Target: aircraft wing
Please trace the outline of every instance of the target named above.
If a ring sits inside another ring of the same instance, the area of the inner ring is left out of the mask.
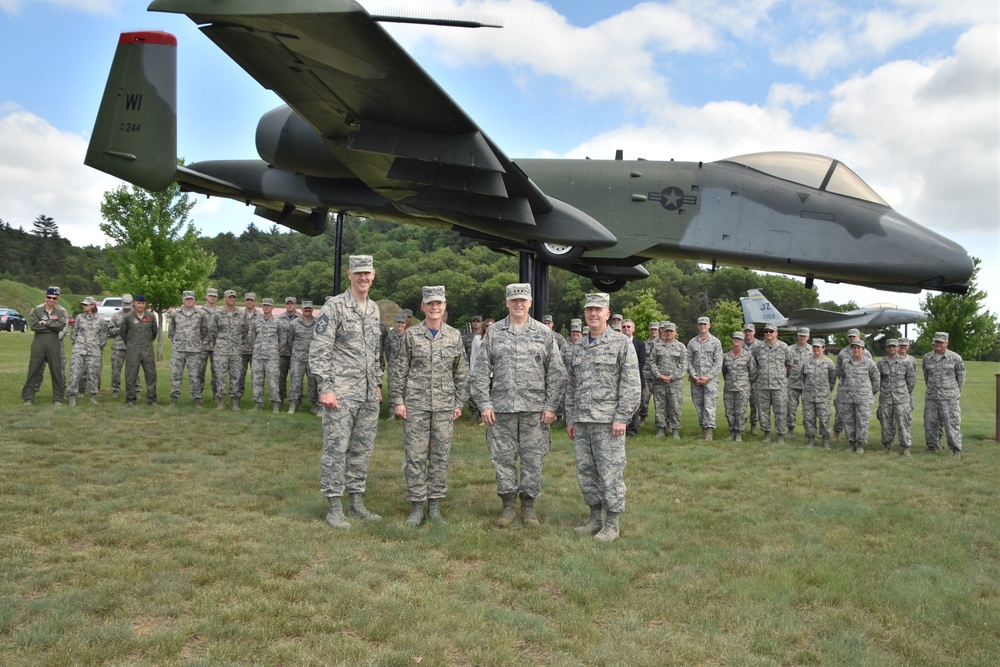
[[[537,217],[553,212],[553,203],[496,145],[403,49],[361,5],[350,0],[290,0],[280,3],[261,3],[250,0],[154,0],[149,10],[187,14],[203,32],[265,88],[271,89],[328,141],[327,146],[344,166],[371,189],[404,210],[455,208],[456,217],[483,217],[519,225],[534,225]]]
[[[848,313],[814,308],[797,309],[788,319],[787,326],[815,326],[829,324],[835,324],[846,321],[855,321],[870,314],[863,311],[852,311]]]

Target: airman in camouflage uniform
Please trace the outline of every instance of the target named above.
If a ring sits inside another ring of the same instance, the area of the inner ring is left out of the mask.
[[[838,377],[840,377],[842,367],[852,356],[851,344],[854,340],[863,339],[859,329],[854,328],[847,331],[848,344],[838,354],[836,362],[836,366]],[[839,441],[840,433],[844,430],[843,417],[841,413],[840,389],[838,389],[833,401],[835,410],[834,425],[834,440]],[[864,349],[863,357],[874,361],[870,352],[866,349]]]
[[[307,381],[309,399],[313,415],[319,411],[318,394],[318,384],[316,376],[309,370],[309,349],[313,337],[315,322],[313,315],[313,302],[305,299],[302,303],[302,315],[287,325],[287,343],[291,350],[290,370],[291,382],[288,395],[289,399],[289,405],[288,414],[294,414],[296,409],[302,407],[303,379]]]
[[[45,303],[32,308],[27,317],[28,326],[35,334],[32,341],[27,379],[22,389],[22,400],[28,404],[32,403],[43,381],[45,364],[48,364],[53,390],[53,403],[61,406],[65,391],[65,378],[63,361],[61,357],[62,342],[60,335],[66,328],[69,316],[66,310],[57,303],[61,290],[56,286],[50,286],[47,291]]]
[[[131,294],[122,294],[122,309],[114,314],[108,322],[108,336],[113,339],[111,351],[111,382],[112,398],[117,400],[121,387],[121,378],[124,367],[126,348],[124,340],[120,336],[121,325],[125,317],[132,311],[133,299]]]
[[[203,341],[203,345],[198,372],[198,381],[204,391],[206,380],[206,372],[210,365],[212,378],[210,385],[213,400],[217,402],[221,400],[225,393],[225,388],[219,389],[218,385],[221,375],[214,352],[214,341],[208,331],[219,307],[217,303],[219,294],[217,288],[208,288],[206,292],[206,302],[201,308],[204,313],[207,331]]]
[[[725,411],[730,433],[729,440],[741,442],[743,432],[745,428],[748,400],[751,384],[757,372],[757,367],[755,357],[743,348],[744,334],[738,331],[732,335],[733,348],[724,356],[722,374],[725,381],[723,397]]]
[[[604,293],[586,294],[584,313],[590,330],[589,338],[577,346],[567,368],[566,413],[567,432],[574,445],[577,476],[584,500],[590,508],[590,517],[587,523],[574,529],[577,534],[592,535],[597,542],[612,542],[620,536],[619,518],[625,507],[626,428],[638,408],[641,391],[639,362],[634,345],[626,336],[613,331],[608,325],[610,296]]]
[[[787,432],[790,437],[794,436],[798,407],[801,400],[802,390],[800,370],[801,365],[812,356],[812,348],[809,341],[810,329],[806,327],[799,327],[797,331],[797,344],[790,347],[792,363],[788,373],[787,410]]]
[[[82,302],[84,308],[83,313],[76,318],[70,334],[73,345],[70,364],[70,376],[68,393],[70,405],[75,405],[81,379],[85,379],[87,387],[90,391],[92,403],[96,404],[103,362],[103,350],[107,340],[107,326],[103,317],[97,314],[96,300],[87,296]]]
[[[963,446],[961,428],[961,412],[960,399],[965,380],[966,370],[961,356],[947,349],[950,337],[947,332],[936,332],[932,341],[933,351],[925,354],[922,360],[922,367],[926,388],[924,415],[924,424],[927,447],[930,452],[936,452],[940,447],[941,432],[944,431],[949,446],[954,456],[960,457]]]
[[[244,294],[244,309],[242,315],[244,328],[246,332],[241,352],[240,375],[238,381],[238,392],[237,396],[240,400],[245,392],[246,379],[248,370],[252,370],[253,352],[253,341],[251,337],[251,332],[255,322],[261,316],[256,307],[256,293],[250,292]]]
[[[384,362],[386,369],[388,369],[387,378],[387,390],[391,396],[393,390],[392,383],[392,372],[393,366],[402,348],[404,336],[406,329],[407,317],[402,311],[395,317],[394,327],[387,332],[383,346]],[[391,420],[395,418],[395,412],[390,408],[388,412],[387,419]]]
[[[834,364],[825,354],[825,341],[821,338],[814,338],[812,342],[812,356],[802,364],[799,370],[799,380],[802,387],[803,416],[804,428],[807,439],[805,447],[814,447],[817,430],[816,422],[819,421],[819,432],[822,437],[823,449],[830,449],[831,394],[836,383],[836,370]]]
[[[688,370],[692,397],[702,430],[701,437],[711,441],[716,424],[716,405],[718,397],[718,377],[722,369],[723,352],[720,340],[709,332],[711,324],[709,317],[699,317],[697,323],[699,334],[690,340],[687,346],[688,358]]]
[[[546,314],[543,318],[542,322],[552,331],[560,353],[561,355],[566,343],[566,339],[559,333],[554,330],[554,320],[552,314]]]
[[[309,357],[309,367],[319,380],[319,401],[323,408],[323,443],[321,461],[321,492],[328,500],[328,513],[325,520],[332,528],[349,529],[340,498],[346,491],[350,498],[350,513],[363,520],[378,521],[382,517],[365,508],[363,501],[369,464],[376,436],[381,392],[379,307],[368,295],[376,273],[370,255],[351,255],[349,259],[350,288],[326,303],[316,321]]]
[[[646,362],[643,366],[642,370],[643,380],[639,411],[639,426],[644,426],[648,413],[649,403],[653,396],[654,378],[651,363],[653,352],[653,348],[659,341],[659,321],[650,322],[649,335],[645,343],[645,356]],[[654,407],[654,420],[655,418],[655,405]]]
[[[757,362],[757,374],[755,387],[758,398],[758,413],[761,427],[764,433],[764,442],[771,442],[771,414],[773,409],[774,421],[774,429],[777,434],[777,444],[783,444],[788,421],[787,399],[788,395],[788,373],[792,363],[792,354],[787,344],[777,339],[777,329],[772,323],[764,326],[765,339],[764,344],[755,348],[754,355]]]
[[[894,438],[898,431],[901,452],[905,457],[910,454],[911,440],[910,429],[912,422],[912,413],[910,405],[910,394],[916,382],[915,368],[898,355],[898,340],[889,338],[886,343],[887,356],[877,363],[880,376],[879,406],[877,412],[877,417],[881,425],[883,448],[887,453],[891,451]]]
[[[900,338],[898,341],[898,347],[899,357],[902,359],[912,367],[915,375],[916,375],[917,365],[916,359],[911,355],[907,354],[910,346],[910,341],[905,338]],[[913,392],[913,388],[910,391],[910,401],[911,414],[914,407]]]
[[[657,431],[656,437],[665,437],[665,429],[670,428],[674,439],[680,439],[681,409],[683,398],[683,388],[682,379],[688,368],[688,355],[686,346],[676,339],[676,325],[672,322],[664,321],[659,323],[659,330],[662,337],[660,342],[653,346],[653,360],[648,363],[654,378],[654,406]]]
[[[757,402],[756,383],[756,379],[751,379],[751,388],[749,394],[749,434],[754,436],[757,432],[757,428],[759,423],[759,415]],[[744,324],[743,332],[744,336],[744,341],[743,346],[745,351],[754,354],[755,350],[763,344],[763,341],[756,339],[756,333],[755,324],[749,322]]]
[[[285,325],[273,313],[274,302],[272,298],[264,298],[262,302],[263,315],[253,319],[248,336],[253,347],[252,362],[252,374],[254,404],[253,411],[259,411],[263,405],[265,380],[267,382],[273,413],[278,414],[282,403],[279,385],[280,351],[285,345],[287,330]]]
[[[450,459],[454,421],[459,418],[468,395],[469,370],[461,335],[458,330],[443,322],[446,301],[445,286],[423,286],[421,307],[425,320],[405,331],[402,348],[394,360],[390,378],[390,404],[394,413],[403,420],[405,462],[403,468],[406,481],[406,498],[411,502],[411,512],[406,522],[407,527],[417,528],[424,519],[423,501],[428,500],[428,515],[435,523],[445,523],[441,513],[441,501],[446,497],[447,489],[446,477]]]
[[[467,328],[462,335],[463,344],[470,369],[470,374],[484,334],[483,319],[481,315],[474,315],[471,319]],[[478,407],[471,395],[468,400],[469,412],[469,421],[475,423],[483,424],[480,419],[480,415]]]
[[[144,295],[138,294],[134,297],[134,310],[123,321],[120,333],[126,344],[126,406],[135,407],[140,385],[139,375],[140,369],[144,372],[147,402],[151,406],[157,405],[157,371],[153,344],[158,334],[158,327],[155,315],[146,311],[146,301]]]
[[[864,356],[864,341],[858,337],[851,342],[852,356],[841,367],[839,372],[840,384],[838,393],[844,418],[844,427],[853,452],[862,453],[867,442],[871,412],[874,395],[879,392],[880,382],[879,372],[873,360]]]
[[[506,299],[509,315],[487,329],[472,375],[471,391],[487,427],[487,443],[496,473],[497,492],[504,504],[497,525],[505,528],[513,521],[518,493],[521,497],[521,520],[528,526],[538,525],[534,501],[542,492],[542,463],[551,446],[550,427],[563,400],[566,386],[566,372],[551,329],[530,317],[531,289],[530,284],[516,283],[506,286]],[[517,463],[518,456],[521,460],[519,482]]]
[[[240,377],[242,370],[242,358],[244,342],[248,335],[243,315],[235,306],[236,294],[235,290],[225,290],[224,295],[224,307],[217,308],[209,325],[209,336],[213,346],[213,355],[218,363],[219,373],[216,388],[217,409],[221,411],[225,407],[226,383],[228,378],[232,409],[238,412],[242,389],[240,385]]]
[[[205,340],[208,336],[209,330],[206,312],[194,307],[195,296],[193,291],[184,291],[182,295],[182,307],[174,310],[170,319],[169,336],[172,342],[171,373],[171,406],[176,406],[180,397],[184,368],[188,369],[189,390],[197,408],[202,406],[203,385],[199,379],[202,374],[201,366]]]
[[[284,345],[279,350],[279,367],[278,371],[279,393],[280,401],[284,401],[287,396],[287,383],[290,372],[291,364],[291,342],[288,334],[288,327],[300,317],[297,311],[297,298],[293,296],[287,296],[285,299],[285,310],[280,316],[276,316],[279,322],[285,329]]]

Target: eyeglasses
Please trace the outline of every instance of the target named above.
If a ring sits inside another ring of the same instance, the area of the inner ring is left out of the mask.
[[[48,300],[57,300],[58,298],[58,296],[46,296],[45,299]]]

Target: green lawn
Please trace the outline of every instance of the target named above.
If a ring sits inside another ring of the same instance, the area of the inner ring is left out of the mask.
[[[0,333],[0,665],[629,665],[993,665],[1000,654],[1000,446],[993,439],[996,364],[971,363],[963,400],[964,458],[923,454],[922,381],[918,386],[913,458],[881,454],[876,423],[867,454],[804,449],[800,428],[789,445],[657,440],[651,423],[629,445],[628,494],[620,541],[602,546],[571,532],[587,515],[576,480],[570,443],[563,430],[556,431],[545,467],[545,492],[538,504],[542,528],[493,528],[499,506],[482,428],[463,421],[457,428],[445,515],[450,525],[406,529],[400,421],[381,421],[366,500],[386,521],[341,532],[325,528],[319,485],[320,420],[308,414],[197,411],[186,394],[177,410],[111,403],[106,389],[100,406],[52,407],[47,379],[34,406],[20,405],[31,335]],[[160,403],[169,401],[168,365],[160,362]],[[685,399],[685,433],[697,431],[690,399]]]

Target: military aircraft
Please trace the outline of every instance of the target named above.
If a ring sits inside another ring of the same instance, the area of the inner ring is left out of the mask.
[[[448,228],[497,250],[520,255],[522,279],[546,286],[548,264],[591,278],[597,287],[608,292],[649,275],[642,263],[652,258],[685,259],[803,276],[810,287],[816,279],[915,293],[925,289],[965,293],[974,266],[963,247],[897,213],[841,161],[817,155],[781,152],[744,155],[713,162],[624,160],[510,159],[384,29],[382,22],[408,22],[477,27],[480,23],[372,15],[354,0],[291,0],[277,4],[244,0],[153,0],[149,11],[185,14],[252,77],[287,103],[262,115],[255,134],[259,160],[215,160],[176,165],[176,38],[167,32],[126,32],[121,35],[84,163],[147,189],[160,191],[176,179],[184,191],[229,198],[255,206],[256,215],[312,236],[324,232],[332,213]]]
[[[749,289],[747,297],[740,297],[741,304],[746,322],[776,325],[780,333],[795,333],[798,327],[809,327],[812,333],[822,334],[840,332],[853,328],[870,331],[876,331],[891,327],[897,328],[907,324],[926,321],[929,316],[925,312],[900,309],[892,304],[877,303],[856,310],[841,312],[812,308],[798,309],[789,318],[784,317],[762,293],[759,289]]]

